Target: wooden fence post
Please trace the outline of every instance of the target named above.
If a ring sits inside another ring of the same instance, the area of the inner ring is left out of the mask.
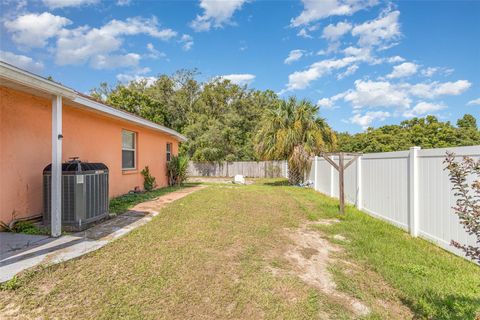
[[[409,176],[409,222],[409,231],[411,235],[415,237],[418,236],[419,222],[419,208],[418,185],[418,152],[420,149],[420,147],[411,147],[410,149],[408,170]]]

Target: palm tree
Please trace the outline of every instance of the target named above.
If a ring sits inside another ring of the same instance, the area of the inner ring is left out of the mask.
[[[309,171],[311,164],[310,158],[319,152],[332,150],[336,144],[336,137],[335,135],[324,119],[318,118],[318,107],[305,100],[297,101],[293,96],[286,100],[281,100],[276,107],[267,111],[261,121],[260,126],[255,138],[256,146],[256,151],[261,159],[268,160],[274,160],[287,159],[289,171],[289,180],[290,184],[297,184],[304,181],[306,174]]]

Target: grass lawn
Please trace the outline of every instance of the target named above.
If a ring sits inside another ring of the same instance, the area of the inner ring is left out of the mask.
[[[122,318],[145,319],[233,318],[238,319],[348,319],[358,317],[338,297],[305,282],[299,277],[298,268],[286,259],[284,253],[292,247],[291,231],[297,230],[307,222],[336,218],[341,222],[326,224],[310,224],[310,228],[340,249],[331,253],[328,266],[338,291],[364,303],[371,312],[363,318],[374,319],[412,317],[438,319],[473,319],[480,308],[480,267],[452,255],[420,239],[414,239],[400,230],[348,207],[346,217],[337,216],[335,201],[311,190],[285,186],[278,181],[261,181],[249,186],[213,185],[170,204],[148,224],[99,250],[77,259],[20,276],[15,290],[0,290],[0,317],[33,318],[103,319]]]

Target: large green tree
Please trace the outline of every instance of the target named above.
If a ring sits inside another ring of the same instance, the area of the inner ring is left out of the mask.
[[[318,108],[311,103],[305,100],[298,101],[292,97],[287,100],[280,100],[274,108],[267,111],[262,118],[259,129],[255,138],[257,152],[262,159],[268,160],[287,159],[289,168],[289,180],[291,184],[297,184],[304,181],[311,162],[310,158],[320,152],[332,150],[335,146],[336,142],[336,138],[333,132],[323,119],[318,118]]]
[[[195,70],[181,70],[170,76],[160,74],[152,84],[145,81],[134,81],[127,84],[119,84],[112,88],[105,83],[92,90],[92,95],[115,107],[138,115],[155,122],[172,128],[187,136],[188,141],[182,144],[181,151],[192,159],[202,161],[218,161],[253,160],[258,159],[254,150],[253,139],[259,120],[264,112],[272,108],[278,101],[277,95],[269,90],[263,91],[249,89],[245,86],[240,86],[219,78],[204,83],[198,82],[195,78],[199,73]]]
[[[480,132],[477,127],[476,120],[472,115],[467,114],[457,121],[457,126],[452,125],[450,122],[441,122],[436,117],[431,115],[424,118],[415,118],[401,122],[399,125],[388,125],[377,128],[369,128],[364,132],[355,134],[343,133],[338,133],[338,147],[340,151],[353,152],[388,152],[393,151],[406,150],[413,146],[419,146],[423,148],[440,148],[457,146],[480,145]]]

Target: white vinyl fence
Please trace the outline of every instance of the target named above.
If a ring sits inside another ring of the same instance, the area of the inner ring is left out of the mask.
[[[287,162],[283,160],[284,161],[247,161],[225,162],[198,162],[190,161],[189,164],[188,172],[190,176],[200,176],[223,177],[232,177],[239,174],[252,178],[270,178],[287,177]]]
[[[469,156],[478,160],[480,156],[480,146],[437,149],[421,149],[415,146],[408,151],[364,154],[345,170],[345,200],[358,208],[371,215],[385,220],[408,231],[414,236],[420,236],[433,242],[445,249],[460,256],[464,256],[462,252],[450,245],[451,240],[455,240],[461,243],[475,245],[475,237],[467,234],[454,213],[453,207],[456,201],[444,162],[447,151],[455,153],[457,160],[461,160],[463,156]],[[327,161],[320,157],[315,157],[309,176],[314,183],[314,189],[329,196],[338,198],[338,173]],[[333,158],[338,164],[338,158]]]

